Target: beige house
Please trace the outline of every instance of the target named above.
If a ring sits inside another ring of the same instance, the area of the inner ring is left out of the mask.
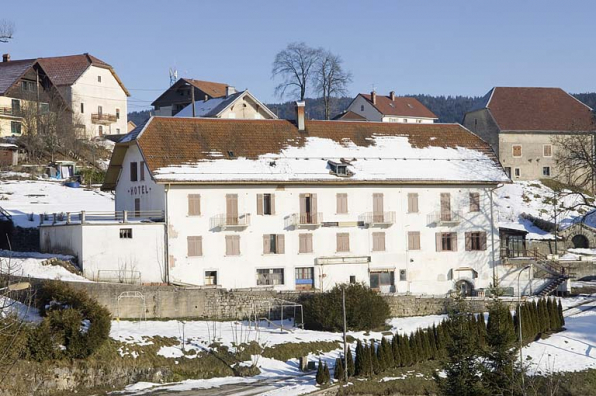
[[[560,173],[556,163],[556,147],[553,143],[553,138],[567,134],[586,133],[593,133],[596,129],[590,108],[560,88],[546,88],[496,87],[487,93],[479,105],[465,115],[463,125],[489,143],[498,156],[507,173],[514,180],[534,180],[542,178],[558,177]]]
[[[247,90],[239,92],[229,85],[226,90],[226,95],[221,97],[195,101],[194,108],[194,113],[192,103],[187,106],[177,113],[175,117],[197,117],[220,118],[243,119],[277,119],[278,117],[265,105]]]
[[[391,122],[396,123],[422,123],[424,124],[433,123],[439,118],[415,98],[407,97],[400,97],[396,96],[394,91],[391,91],[388,96],[378,95],[374,90],[369,94],[359,94],[350,104],[344,113],[336,119],[345,120],[362,121],[362,118],[367,121]]]

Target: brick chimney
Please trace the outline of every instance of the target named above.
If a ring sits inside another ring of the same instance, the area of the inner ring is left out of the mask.
[[[2,55],[3,61],[4,62],[9,62],[10,60],[10,54],[8,53],[6,53]]]
[[[305,102],[303,101],[297,101],[295,104],[296,116],[296,120],[297,126],[299,131],[305,131]]]
[[[373,91],[371,91],[371,100],[374,106],[375,104],[376,106],[376,93],[373,89]]]
[[[390,100],[393,101],[395,100],[395,92],[393,91],[391,91],[389,95],[390,96]]]

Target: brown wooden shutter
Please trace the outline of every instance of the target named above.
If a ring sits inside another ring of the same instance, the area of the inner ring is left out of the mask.
[[[548,144],[546,145],[544,145],[543,156],[547,157],[551,157],[552,155],[552,145]]]
[[[275,194],[270,194],[270,199],[271,211],[271,215],[275,215]]]
[[[340,252],[349,252],[349,234],[347,233],[337,233],[336,240],[337,238],[337,251]]]
[[[439,232],[435,234],[436,244],[436,250],[437,252],[441,252],[442,250],[442,233]]]
[[[336,195],[336,210],[337,214],[344,214],[348,213],[347,198],[347,194],[345,193],[339,193],[337,194]]]
[[[516,157],[521,157],[522,155],[522,146],[520,145],[513,145],[513,156]]]
[[[479,193],[470,193],[469,196],[469,201],[470,206],[469,209],[470,212],[476,212],[480,211],[480,197]]]
[[[233,225],[238,224],[238,198],[237,194],[226,194],[226,224]]]
[[[202,237],[200,236],[191,236],[187,237],[187,256],[191,257],[194,256],[202,256]]]
[[[416,193],[409,193],[408,196],[408,213],[418,213],[418,194]]]
[[[385,233],[383,232],[375,232],[372,234],[373,238],[373,251],[385,251]]]
[[[481,250],[486,250],[487,248],[487,233],[485,232],[480,232],[480,246]]]
[[[306,216],[306,194],[301,194],[299,195],[300,205],[300,217],[303,218]]]
[[[451,235],[451,251],[457,251],[458,249],[457,243],[458,244],[457,238],[457,234],[456,232],[452,232]]]
[[[143,181],[145,180],[145,163],[146,162],[142,161],[140,163],[140,180]]]
[[[299,234],[299,253],[305,253],[307,252],[306,247],[306,235],[308,234]]]
[[[257,194],[257,215],[263,215],[264,211],[263,212],[264,205],[264,201],[263,194]]]
[[[383,194],[381,193],[374,193],[373,196],[373,221],[378,222],[382,222],[383,220],[383,210],[384,212],[383,203]]]
[[[311,194],[311,203],[312,221],[313,223],[317,223],[319,222],[317,210],[318,210],[317,199],[317,194]]]
[[[278,234],[276,237],[276,243],[277,253],[280,254],[285,254],[285,235],[282,234]]]
[[[264,234],[263,237],[263,254],[269,254],[271,253],[270,248],[270,234]]]
[[[232,236],[233,246],[233,254],[236,255],[240,255],[240,236]]]
[[[226,255],[228,256],[233,255],[233,245],[232,236],[229,235],[225,237],[226,245]]]
[[[420,232],[416,231],[410,231],[412,232],[408,232],[408,246],[409,250],[420,250]]]
[[[451,214],[450,197],[450,193],[442,193],[440,194],[441,216],[441,220],[444,221],[451,221]]]
[[[200,194],[188,194],[188,215],[191,216],[197,216],[201,214],[200,201]]]
[[[313,241],[312,234],[306,234],[306,252],[308,253],[312,253],[313,251]]]
[[[471,251],[472,249],[472,239],[471,232],[465,232],[465,250],[467,251]]]

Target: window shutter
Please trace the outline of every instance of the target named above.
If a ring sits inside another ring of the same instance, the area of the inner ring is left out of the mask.
[[[202,237],[200,236],[191,236],[187,237],[187,256],[191,257],[196,256],[201,256],[203,255],[202,250]]]
[[[237,194],[226,194],[226,215],[227,219],[226,223],[231,225],[238,224],[238,198]]]
[[[312,253],[313,251],[313,241],[312,234],[306,234],[306,252],[308,253]]]
[[[466,232],[465,235],[465,250],[467,251],[471,251],[472,249],[472,241],[471,234],[470,232]]]
[[[225,237],[226,245],[226,255],[228,256],[233,255],[233,245],[232,236],[227,236]]]
[[[543,156],[547,157],[551,157],[552,155],[552,145],[544,145],[544,149]]]
[[[457,233],[455,232],[452,233],[451,234],[450,232],[452,241],[451,248],[452,246],[451,251],[457,251],[458,249],[457,243],[458,245],[457,237]]]
[[[240,236],[232,236],[233,244],[233,249],[234,255],[240,255]]]
[[[277,253],[280,254],[285,254],[285,235],[281,234],[278,234],[276,238],[277,238]]]
[[[268,234],[264,234],[263,237],[263,254],[270,254],[270,235]]]
[[[409,193],[408,196],[408,213],[418,213],[418,194],[416,193]]]
[[[451,216],[450,197],[450,193],[442,193],[440,194],[441,216],[441,220],[444,221],[451,221]]]
[[[275,215],[275,194],[271,194],[270,196],[271,214],[271,215]]]
[[[381,193],[374,193],[373,196],[373,213],[376,214],[382,214],[384,210],[383,205],[383,194]]]
[[[416,231],[411,231],[413,232],[408,232],[408,246],[409,250],[420,250],[420,232]]]
[[[301,194],[299,195],[300,203],[300,216],[302,217],[306,215],[306,194]]]
[[[486,250],[487,248],[487,233],[485,232],[481,232],[480,235],[480,240],[481,250]]]
[[[347,194],[345,193],[339,193],[337,194],[336,195],[336,212],[339,214],[344,214],[348,213],[347,200]]]
[[[313,220],[316,224],[319,221],[317,211],[318,210],[317,203],[317,194],[311,194],[311,207]]]
[[[140,180],[143,181],[145,180],[145,163],[146,162],[142,161],[140,163]]]
[[[299,253],[305,253],[307,252],[306,247],[306,234],[299,234]]]
[[[385,251],[385,233],[383,232],[374,232],[373,235],[373,251]]]
[[[263,194],[257,194],[257,215],[263,215],[263,211],[264,203]]]
[[[442,233],[437,233],[435,234],[436,244],[436,250],[437,252],[441,252],[442,250]]]
[[[201,214],[200,201],[200,194],[188,194],[188,215],[191,216],[197,216]]]
[[[337,251],[340,252],[349,252],[349,234],[347,233],[337,233]]]

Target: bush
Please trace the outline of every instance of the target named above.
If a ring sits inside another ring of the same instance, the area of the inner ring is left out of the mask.
[[[74,290],[64,283],[60,282],[47,282],[41,288],[37,302],[40,309],[40,313],[44,318],[40,325],[30,331],[28,346],[31,358],[38,361],[63,358],[86,358],[94,352],[108,339],[110,330],[110,313],[91,298],[83,291]]]
[[[346,316],[348,329],[355,331],[378,329],[384,326],[386,321],[390,314],[390,310],[386,301],[376,292],[362,284],[351,284],[349,285],[338,285],[328,292],[304,296],[301,300],[304,310],[305,328],[310,330],[341,331],[343,327],[342,296],[342,290],[345,286],[346,304]]]

